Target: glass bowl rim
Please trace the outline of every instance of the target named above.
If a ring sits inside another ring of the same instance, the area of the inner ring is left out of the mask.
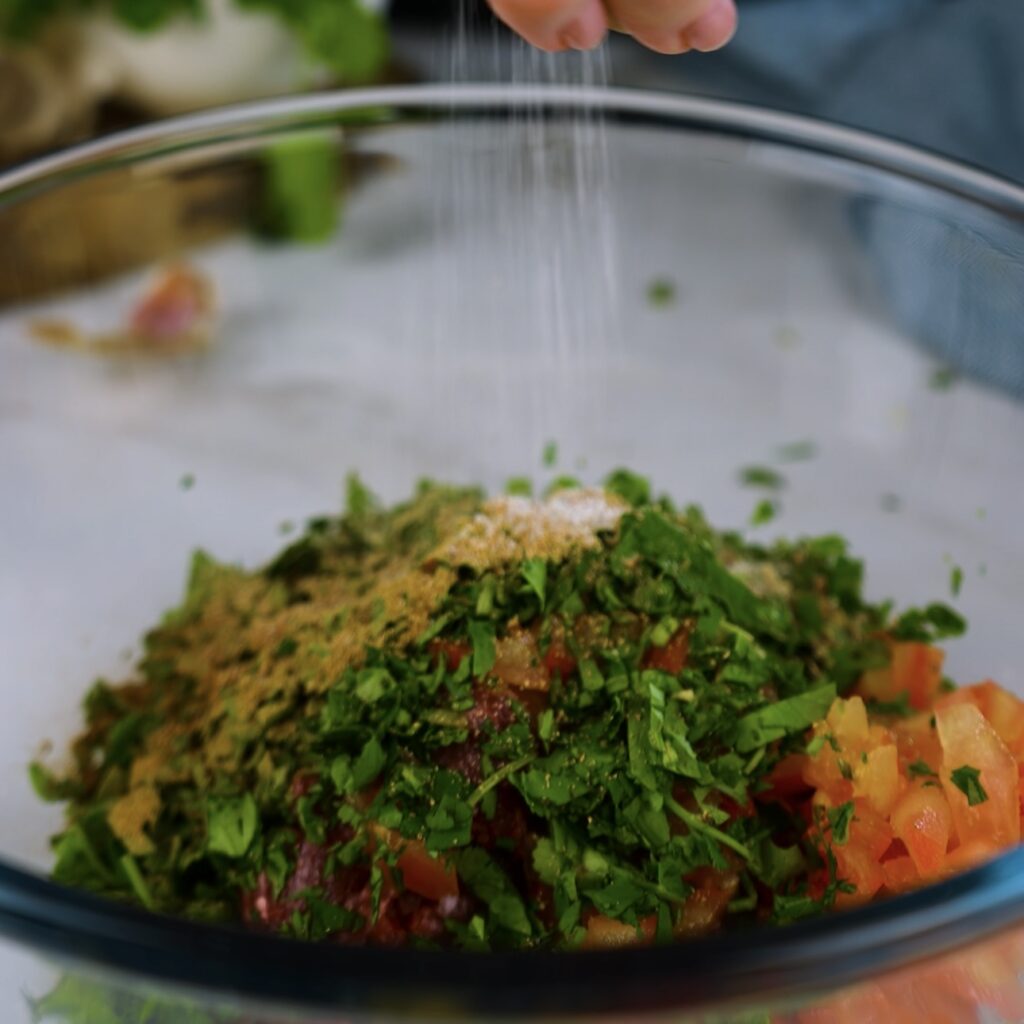
[[[988,938],[1024,921],[1024,848],[1018,848],[962,875],[902,897],[781,929],[763,928],[712,936],[659,948],[596,952],[465,953],[308,944],[233,928],[159,916],[66,888],[0,858],[0,935],[72,962],[79,962],[230,999],[238,997],[311,1010],[409,1015],[526,1015],[597,1016],[719,1008],[735,1003],[787,1001],[831,990]],[[441,121],[460,115],[592,111],[622,122],[763,141],[788,150],[843,160],[924,188],[931,187],[984,207],[1011,221],[1024,222],[1024,188],[983,171],[912,146],[823,121],[720,100],[619,89],[468,84],[392,87],[323,93],[244,104],[176,118],[98,139],[0,173],[0,207],[115,166],[141,165],[160,157],[296,129],[326,117],[343,119],[369,110],[434,115]]]

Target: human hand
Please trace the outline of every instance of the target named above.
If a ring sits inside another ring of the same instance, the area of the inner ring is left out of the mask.
[[[647,47],[660,53],[677,54],[690,50],[709,51],[725,45],[735,32],[737,21],[736,0],[588,0],[488,0],[496,14],[530,43],[544,50],[591,49],[599,45],[610,27],[629,34]]]

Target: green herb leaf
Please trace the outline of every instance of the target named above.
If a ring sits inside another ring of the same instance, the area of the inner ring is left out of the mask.
[[[207,803],[207,848],[210,852],[219,853],[231,858],[241,858],[247,853],[259,830],[259,811],[251,793],[241,797],[227,798],[208,798]]]
[[[352,792],[358,792],[364,789],[376,779],[387,763],[387,756],[378,738],[374,736],[367,741],[351,769],[351,776]]]
[[[607,491],[620,497],[632,506],[637,507],[649,504],[651,500],[651,490],[649,480],[623,468],[619,468],[613,471],[604,481],[604,486]]]
[[[937,778],[938,774],[925,762],[921,759],[919,759],[908,765],[908,773],[911,778],[928,777]]]
[[[967,797],[968,805],[972,807],[987,802],[988,796],[980,780],[980,770],[967,764],[950,771],[950,777],[955,786]]]
[[[545,597],[547,578],[547,563],[542,558],[533,558],[525,561],[522,565],[521,571],[523,577],[530,588],[537,596],[543,610],[545,603]]]
[[[779,510],[778,503],[770,499],[762,499],[755,507],[750,519],[750,525],[754,527],[767,524],[776,518]]]
[[[827,684],[764,707],[743,717],[737,725],[736,748],[740,753],[748,753],[760,747],[791,734],[802,732],[816,722],[824,718],[836,697],[835,685]]]
[[[520,935],[529,936],[533,930],[522,899],[508,877],[486,852],[478,848],[471,848],[455,854],[455,864],[459,877],[476,896],[487,905],[492,925],[498,926]]]
[[[773,490],[781,490],[785,485],[785,479],[778,471],[766,466],[749,466],[741,470],[739,474],[740,483],[746,486],[763,488]]]
[[[647,290],[647,299],[649,304],[656,308],[665,308],[674,304],[676,297],[676,284],[667,278],[656,278],[649,283]]]
[[[777,454],[779,460],[787,463],[805,461],[814,458],[817,452],[816,446],[813,441],[807,439],[783,445],[779,448]]]
[[[839,806],[828,810],[827,815],[830,828],[831,840],[840,845],[845,845],[849,837],[849,827],[854,818],[854,805],[851,800]]]
[[[483,678],[490,672],[494,665],[496,658],[495,634],[493,625],[489,622],[473,621],[468,624],[468,632],[472,648],[472,673],[475,678]]]

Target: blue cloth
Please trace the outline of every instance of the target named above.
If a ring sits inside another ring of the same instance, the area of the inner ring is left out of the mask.
[[[774,107],[850,125],[924,147],[1024,184],[1024,0],[739,0],[742,24],[735,40],[721,53],[674,58],[648,58],[626,49],[615,63],[618,83],[680,89]],[[1024,225],[993,221],[971,225],[895,202],[863,199],[851,205],[850,222],[891,316],[907,334],[948,364],[1017,396],[1024,397]]]
[[[634,49],[616,59],[616,78],[622,84],[654,84],[769,106],[833,120],[904,140],[963,160],[1024,183],[1024,0],[738,0],[741,12],[740,30],[730,46],[718,53],[677,58],[646,58]]]

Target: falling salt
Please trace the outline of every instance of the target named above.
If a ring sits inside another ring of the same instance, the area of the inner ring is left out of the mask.
[[[481,54],[492,63],[487,77],[508,82],[528,97],[506,120],[456,115],[449,124],[446,151],[438,171],[435,217],[438,244],[434,262],[433,321],[429,327],[434,367],[431,390],[458,435],[487,452],[489,463],[518,471],[534,465],[545,440],[556,438],[565,452],[586,456],[588,439],[607,405],[603,379],[610,349],[620,335],[618,250],[612,191],[613,174],[603,113],[590,95],[609,81],[608,57],[604,48],[590,53],[545,54],[503,33],[489,40],[481,32],[470,38],[471,10],[463,2],[447,68],[453,82],[465,83]],[[541,92],[546,85],[578,93],[580,103],[549,109]]]

